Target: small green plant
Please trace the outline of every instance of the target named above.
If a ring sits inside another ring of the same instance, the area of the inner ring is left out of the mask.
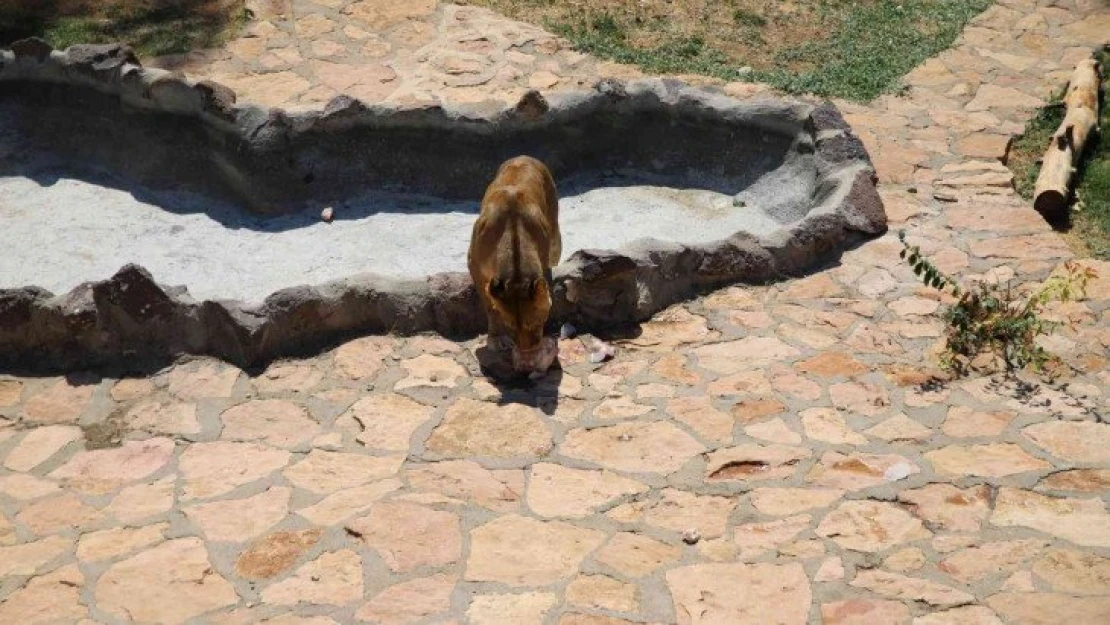
[[[597,36],[618,41],[626,41],[626,35],[620,23],[612,15],[605,13],[593,19],[591,24],[593,31]]]
[[[760,28],[766,25],[767,20],[762,16],[749,10],[738,8],[733,12],[733,18],[736,24],[753,28]]]
[[[946,326],[946,348],[941,360],[942,366],[958,375],[965,375],[979,357],[986,355],[1002,361],[1008,372],[1028,366],[1039,372],[1059,360],[1035,342],[1037,337],[1051,333],[1060,324],[1042,318],[1044,307],[1051,301],[1072,301],[1085,297],[1087,284],[1098,275],[1093,270],[1070,261],[1065,264],[1065,274],[1051,276],[1040,289],[1030,294],[1023,294],[1007,283],[1002,285],[979,282],[965,288],[942,272],[923,255],[918,246],[911,246],[906,242],[904,231],[898,235],[903,247],[900,255],[924,285],[950,295],[957,300],[942,313]]]

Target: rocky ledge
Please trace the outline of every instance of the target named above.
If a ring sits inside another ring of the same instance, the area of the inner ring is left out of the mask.
[[[782,228],[762,238],[743,232],[703,246],[654,240],[636,240],[617,250],[578,250],[554,271],[554,322],[570,321],[592,330],[638,322],[671,304],[724,284],[768,282],[812,270],[858,242],[886,231],[886,219],[869,156],[835,107],[773,100],[742,101],[673,80],[602,81],[591,91],[543,95],[531,91],[513,108],[498,103],[415,107],[368,106],[342,95],[320,110],[290,112],[238,103],[232,90],[208,81],[192,83],[180,74],[142,67],[129,49],[118,45],[75,45],[62,52],[31,38],[0,52],[0,104],[13,101],[27,109],[36,144],[74,162],[108,168],[137,184],[191,186],[235,198],[248,210],[274,214],[369,188],[397,188],[449,198],[477,198],[499,161],[523,151],[545,159],[559,177],[595,170],[642,169],[679,181],[711,175],[739,191],[788,158],[805,158],[813,170],[808,207],[775,215]],[[480,332],[485,323],[466,273],[444,273],[413,281],[366,274],[318,286],[304,286],[277,291],[258,306],[234,301],[194,301],[183,288],[161,287],[145,269],[131,265],[106,281],[83,284],[60,296],[34,286],[0,291],[0,368],[56,370],[165,361],[184,354],[210,354],[246,368],[284,356],[306,354],[356,334],[434,331],[455,338]]]

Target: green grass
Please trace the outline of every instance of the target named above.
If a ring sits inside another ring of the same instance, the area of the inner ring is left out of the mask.
[[[18,14],[0,9],[0,46],[22,38],[32,36],[41,37],[57,49],[63,49],[75,43],[105,43],[124,42],[132,46],[140,56],[156,56],[181,53],[221,44],[246,21],[246,12],[241,5],[229,11],[213,11],[205,0],[172,5],[142,2],[104,2],[96,9],[90,9],[75,15],[52,15],[42,10]]]
[[[654,73],[696,73],[720,77],[735,74],[735,69],[723,54],[706,46],[700,37],[673,38],[653,48],[644,50],[630,46],[620,24],[611,16],[605,15],[593,20],[591,24],[578,28],[557,24],[550,25],[554,31],[570,40],[583,51],[624,63],[637,65],[646,71]]]
[[[733,18],[736,24],[753,28],[760,28],[766,25],[767,21],[764,17],[752,11],[740,8],[735,10],[733,14]]]
[[[1110,261],[1110,141],[1096,133],[1089,138],[1077,173],[1076,202],[1071,221],[1070,238],[1080,252]],[[1039,160],[1042,156],[1050,138],[1063,120],[1065,109],[1059,102],[1063,89],[1054,101],[1044,108],[1029,122],[1022,136],[1016,140],[1011,148],[1008,163],[1014,174],[1015,189],[1027,200],[1032,200],[1035,182],[1040,170]],[[1103,129],[1110,128],[1110,113],[1104,99],[1100,114],[1100,124]],[[1110,52],[1101,51],[1097,57],[1104,68],[1110,64]],[[1107,91],[1103,82],[1103,95]]]
[[[623,63],[634,64],[651,73],[696,73],[728,80],[744,79],[765,82],[790,93],[806,93],[865,102],[899,87],[901,77],[921,62],[949,47],[969,20],[987,8],[992,0],[881,0],[872,4],[844,5],[830,37],[822,40],[795,43],[775,53],[775,68],[746,73],[737,71],[745,64],[709,46],[698,36],[674,37],[652,47],[640,48],[630,45],[625,26],[607,14],[574,23],[551,22],[548,26],[575,44],[580,50]],[[739,10],[733,15],[742,36],[766,23],[760,16]]]
[[[991,0],[914,0],[902,3],[886,1],[847,12],[835,35],[829,40],[800,45],[796,50],[788,50],[781,54],[784,61],[801,60],[816,65],[812,70],[796,73],[780,70],[767,76],[767,81],[790,92],[805,92],[862,101],[869,100],[898,86],[902,76],[919,64],[949,47],[969,20],[987,8]]]

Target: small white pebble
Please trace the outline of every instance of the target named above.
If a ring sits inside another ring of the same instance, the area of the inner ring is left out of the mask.
[[[322,210],[321,215],[321,219],[327,223],[331,223],[334,218],[334,209],[331,207],[327,207]]]
[[[700,535],[697,529],[688,529],[683,531],[682,536],[683,541],[687,544],[692,545],[697,543],[700,539]]]
[[[616,351],[614,347],[600,340],[596,340],[590,349],[589,360],[591,363],[596,364],[603,362],[615,357]]]
[[[904,463],[899,463],[889,467],[884,473],[884,479],[889,482],[897,481],[905,478],[911,475],[912,469],[911,465]]]

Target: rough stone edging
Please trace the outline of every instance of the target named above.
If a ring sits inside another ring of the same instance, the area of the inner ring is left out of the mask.
[[[590,330],[641,321],[660,310],[710,288],[732,283],[759,283],[796,275],[825,262],[850,245],[886,231],[886,217],[867,152],[832,103],[816,106],[770,101],[740,102],[710,90],[692,88],[673,80],[601,81],[593,91],[558,94],[548,100],[531,91],[514,107],[488,103],[458,107],[395,108],[365,105],[341,95],[322,110],[292,113],[236,103],[233,91],[205,80],[195,84],[171,72],[142,68],[128,48],[117,45],[76,45],[58,52],[39,40],[23,40],[0,52],[0,82],[23,85],[28,92],[43,86],[95,90],[117,106],[153,112],[156,120],[198,123],[216,155],[228,186],[256,210],[273,210],[263,193],[276,197],[297,196],[296,177],[274,168],[296,142],[311,137],[341,142],[343,133],[417,129],[457,135],[472,141],[477,136],[515,137],[531,132],[568,133],[571,126],[605,116],[659,114],[735,128],[777,141],[801,141],[801,148],[815,150],[818,165],[817,202],[807,215],[764,238],[742,232],[712,244],[689,246],[648,239],[633,242],[618,251],[580,250],[554,270],[554,321],[570,321]],[[371,275],[277,291],[256,307],[237,301],[194,301],[184,289],[160,287],[144,268],[128,265],[109,280],[83,284],[60,297],[36,287],[0,290],[0,367],[30,370],[70,370],[95,366],[161,362],[186,354],[210,354],[243,367],[262,364],[277,357],[307,354],[355,334],[434,331],[449,336],[470,336],[483,330],[484,320],[466,273],[442,273],[420,280],[397,280]],[[473,193],[473,177],[455,175],[457,188],[434,189],[445,196]],[[237,162],[228,162],[240,151],[247,155]]]

